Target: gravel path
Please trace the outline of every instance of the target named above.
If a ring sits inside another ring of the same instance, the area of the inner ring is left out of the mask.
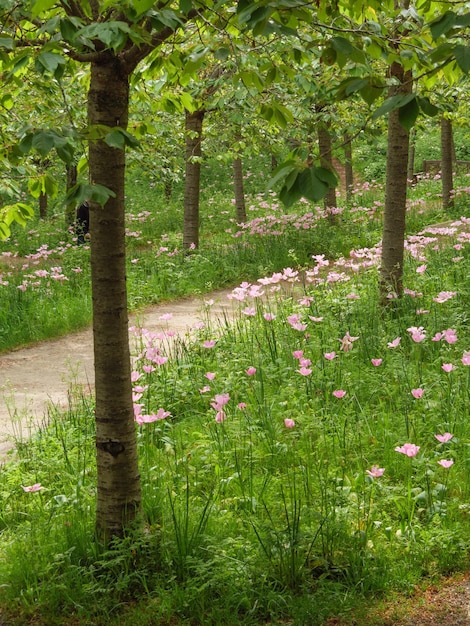
[[[80,387],[86,392],[92,392],[94,381],[92,330],[88,329],[56,339],[37,343],[31,346],[0,354],[0,458],[13,446],[13,437],[26,437],[46,419],[49,406],[67,407],[70,389]],[[130,325],[138,325],[155,332],[172,330],[180,337],[185,335],[203,316],[202,312],[205,301],[212,299],[215,303],[209,308],[211,317],[215,320],[233,312],[233,304],[226,296],[232,290],[222,290],[211,294],[147,308],[138,314],[130,317]],[[171,319],[161,319],[171,313]]]

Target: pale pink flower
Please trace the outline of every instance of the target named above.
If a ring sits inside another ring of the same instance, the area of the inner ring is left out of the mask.
[[[248,405],[244,402],[240,402],[237,406],[239,410],[245,410],[247,406]]]
[[[395,451],[405,455],[409,457],[415,457],[418,453],[421,447],[414,444],[409,443],[405,443],[402,447],[396,446]]]
[[[373,478],[377,478],[381,477],[384,473],[385,472],[385,468],[379,468],[379,467],[375,465],[373,466],[372,466],[370,470],[366,470],[366,472],[369,476]]]
[[[458,338],[457,337],[456,330],[454,329],[448,329],[442,331],[443,335],[443,339],[449,344],[453,344],[457,342]]]
[[[437,296],[432,299],[437,303],[443,303],[450,299],[456,295],[457,295],[457,292],[443,291],[441,291]]]
[[[151,365],[143,365],[142,369],[143,369],[144,372],[148,374],[154,372],[155,370],[155,368]]]
[[[172,319],[173,315],[172,313],[164,313],[166,314],[162,314],[160,317],[161,320],[168,320]]]
[[[160,355],[157,355],[152,361],[156,364],[160,366],[165,364],[168,360],[168,357]]]
[[[275,320],[276,318],[276,316],[274,314],[270,313],[265,313],[263,316],[265,320],[269,322]]]
[[[202,394],[206,393],[210,391],[212,391],[211,390],[210,386],[207,385],[199,389],[199,392]]]
[[[302,367],[310,367],[311,364],[311,360],[307,358],[303,358],[299,360],[299,366]]]
[[[295,422],[293,419],[289,418],[285,418],[284,420],[284,424],[286,428],[294,428],[295,426]]]
[[[342,339],[337,339],[339,340],[341,344],[340,349],[346,352],[350,351],[353,347],[353,342],[359,339],[358,335],[355,337],[351,336],[349,332],[346,332],[346,333]]]
[[[225,412],[222,410],[218,410],[215,416],[215,421],[218,423],[225,421],[226,417],[227,417]]]
[[[462,358],[461,360],[463,365],[470,365],[470,351],[465,351],[463,354]]]
[[[346,394],[347,392],[344,390],[338,389],[340,390],[335,390],[332,392],[335,397],[339,399],[343,398]]]
[[[161,408],[155,413],[145,415],[139,414],[136,418],[137,423],[140,425],[144,423],[151,423],[160,420],[164,419],[172,414],[170,412],[166,411],[162,408]]]
[[[32,493],[33,492],[37,492],[45,488],[40,484],[42,483],[38,483],[28,486],[23,486],[22,484],[22,490],[23,488],[24,492]]]
[[[454,436],[453,434],[447,432],[443,434],[436,434],[434,435],[437,440],[441,443],[446,443],[451,440]]]
[[[325,353],[324,354],[324,358],[328,360],[332,360],[336,358],[336,356],[337,356],[335,351],[331,351],[333,352]]]
[[[210,381],[214,380],[216,376],[216,373],[212,372],[207,372],[205,375],[206,378]]]
[[[252,307],[246,307],[242,312],[244,315],[253,317],[254,316],[256,315],[256,309]]]
[[[224,405],[228,403],[230,399],[230,395],[227,393],[223,393],[221,394],[216,394],[211,403],[211,405],[216,411],[220,411]]]
[[[397,347],[400,343],[401,341],[401,337],[397,337],[397,338],[387,344],[388,348],[393,348]]]
[[[136,382],[141,377],[141,373],[137,371],[132,371],[131,374],[131,382]]]
[[[322,322],[324,318],[322,316],[320,317],[310,316],[310,315],[308,316],[310,320],[317,323]]]
[[[307,376],[311,375],[312,371],[312,369],[304,367],[301,367],[297,370],[296,371],[303,376],[307,377]]]
[[[207,340],[203,343],[203,347],[207,349],[210,349],[214,347],[216,343],[215,340]]]
[[[303,351],[301,350],[297,350],[292,353],[295,359],[301,359],[303,356]]]
[[[443,371],[447,372],[447,373],[452,371],[454,368],[453,364],[451,363],[445,363],[440,367],[444,370]]]
[[[249,367],[249,368],[245,370],[245,372],[248,376],[252,376],[256,374],[256,368],[252,366]]]
[[[426,270],[428,265],[424,264],[422,265],[421,265],[416,268],[416,272],[420,274],[423,274]]]
[[[383,360],[380,358],[376,358],[378,359],[371,359],[371,363],[376,367],[378,367],[382,364]]]
[[[406,330],[410,333],[410,334],[413,341],[418,343],[423,341],[426,337],[426,330],[422,327],[411,327]]]
[[[424,390],[421,388],[414,388],[416,389],[411,389],[411,393],[415,399],[418,399],[422,397],[424,393]]]
[[[454,463],[455,462],[451,459],[448,460],[444,459],[443,459],[438,461],[438,464],[442,466],[443,468],[447,469],[451,467]]]

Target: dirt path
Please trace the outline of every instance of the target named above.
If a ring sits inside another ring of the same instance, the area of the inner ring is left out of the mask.
[[[57,339],[46,341],[0,355],[0,459],[13,445],[13,437],[28,437],[33,430],[45,420],[49,406],[67,407],[71,387],[82,387],[85,392],[92,392],[94,383],[92,332],[90,328]],[[215,304],[209,308],[211,317],[215,320],[233,312],[233,304],[226,296],[232,290],[224,290],[198,297],[150,307],[130,318],[130,325],[138,325],[155,332],[173,330],[179,337],[183,336],[203,317],[202,312],[205,300],[213,299]],[[165,318],[171,314],[171,319]]]

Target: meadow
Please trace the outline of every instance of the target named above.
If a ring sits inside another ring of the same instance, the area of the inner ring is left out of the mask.
[[[152,625],[165,624],[325,624],[333,615],[344,624],[374,624],[370,602],[392,592],[410,593],[418,583],[468,569],[470,457],[470,286],[470,219],[467,176],[457,178],[455,208],[449,215],[441,212],[439,178],[423,178],[410,191],[406,251],[405,296],[384,309],[377,302],[383,196],[381,181],[360,180],[349,204],[340,199],[340,224],[332,227],[320,207],[301,202],[285,214],[274,193],[263,193],[263,167],[247,178],[249,222],[236,225],[226,171],[213,165],[205,173],[200,250],[185,256],[180,251],[182,209],[178,193],[169,204],[151,180],[130,172],[128,187],[129,308],[230,286],[240,312],[233,323],[210,318],[211,296],[205,298],[206,313],[189,338],[177,340],[169,350],[164,334],[154,335],[139,327],[132,329],[138,341],[132,376],[144,503],[145,533],[135,532],[103,549],[93,541],[95,485],[93,401],[76,393],[65,415],[51,408],[50,422],[29,441],[18,441],[17,452],[1,467],[0,606],[19,623]],[[0,348],[4,350],[86,325],[90,319],[88,250],[74,246],[71,234],[64,234],[59,215],[53,226],[39,223],[2,244]]]

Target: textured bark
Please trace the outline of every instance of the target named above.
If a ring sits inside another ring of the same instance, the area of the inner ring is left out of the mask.
[[[241,157],[237,156],[233,162],[233,169],[234,191],[235,198],[236,218],[237,223],[242,223],[246,221],[246,209],[243,178],[243,166]],[[237,133],[234,140],[238,143],[242,140],[241,134]]]
[[[402,276],[403,271],[407,187],[409,142],[409,132],[399,123],[399,110],[395,109],[388,116],[388,133],[385,196],[384,217],[381,264],[380,273],[380,291],[382,303],[388,302],[387,296],[391,293],[401,296],[403,292]],[[390,69],[390,75],[399,82],[390,89],[389,96],[411,93],[412,88],[411,73],[405,72],[402,65],[395,62]]]
[[[331,170],[333,169],[332,160],[332,151],[331,136],[328,129],[328,125],[321,121],[318,123],[318,141],[320,156],[320,163],[322,167]],[[330,221],[335,222],[337,217],[330,210],[337,208],[336,193],[336,188],[329,188],[324,198],[324,206],[325,210],[328,214]]]
[[[416,137],[416,131],[414,127],[410,132],[409,141],[409,148],[408,165],[407,174],[408,184],[411,185],[415,184],[416,180],[414,171],[415,169],[415,159]]]
[[[349,202],[352,196],[352,192],[354,185],[353,167],[352,160],[352,143],[351,138],[348,133],[345,133],[344,138],[344,144],[345,166],[345,177],[346,199]]]
[[[453,191],[453,139],[452,124],[451,120],[442,115],[441,120],[441,170],[442,192],[442,202],[444,210],[454,207],[454,200],[451,192]]]
[[[186,110],[185,123],[185,129],[186,143],[185,158],[186,162],[185,171],[184,218],[183,233],[183,250],[189,250],[192,246],[199,247],[199,212],[200,190],[200,168],[201,170],[200,158],[202,155],[202,133],[205,110],[199,110],[191,113]]]
[[[70,189],[76,185],[77,181],[77,166],[74,164],[70,164],[66,166],[66,192],[70,191]],[[67,229],[72,226],[75,220],[75,214],[76,208],[74,203],[67,203],[65,211],[65,226]]]
[[[95,367],[97,472],[98,476],[96,522],[97,534],[102,539],[122,534],[124,528],[140,513],[141,495],[131,383],[126,284],[124,182],[125,168],[125,151],[109,147],[102,141],[91,141],[89,145],[89,166],[91,182],[111,189],[115,195],[102,206],[94,202],[90,204],[91,264],[93,311],[93,331]],[[129,96],[128,75],[113,55],[101,55],[101,63],[91,63],[91,78],[88,100],[88,119],[90,125],[97,124],[125,129],[127,125]]]
[[[47,218],[48,210],[48,198],[47,194],[43,193],[41,193],[39,197],[39,213],[40,219],[45,219]]]

